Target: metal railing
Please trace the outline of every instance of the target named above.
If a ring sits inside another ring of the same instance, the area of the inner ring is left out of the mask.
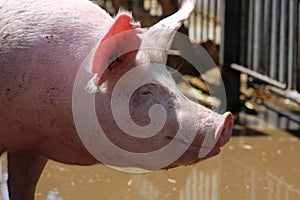
[[[220,44],[221,40],[221,23],[220,19],[221,13],[221,0],[197,0],[196,3],[195,9],[190,18],[189,23],[189,35],[192,40],[198,42],[205,42],[209,40],[210,40],[218,44]]]
[[[294,90],[300,92],[300,59],[299,55],[300,51],[300,38],[299,31],[300,29],[299,0],[253,0],[251,1],[242,1],[242,19],[243,17],[242,27],[241,46],[241,58],[240,63],[253,71],[266,76],[268,78],[273,79],[274,83],[267,81],[266,82],[279,88],[282,89]],[[300,103],[300,95],[299,98],[292,96],[288,98],[292,98]]]
[[[239,97],[239,72],[245,73],[259,81],[259,85],[265,85],[265,88],[279,95],[292,100],[300,104],[300,9],[300,0],[227,0],[223,2],[224,10],[224,24],[222,27],[224,31],[223,50],[222,56],[223,66],[223,79],[225,82],[226,91],[229,98],[228,104],[228,108],[235,111],[235,108],[240,106]],[[295,116],[294,120],[300,122],[300,116]],[[282,111],[276,110],[280,113]]]

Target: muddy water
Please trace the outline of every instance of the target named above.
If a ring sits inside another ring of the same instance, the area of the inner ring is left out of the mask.
[[[230,200],[234,199],[253,200],[300,200],[300,139],[271,125],[250,117],[247,121],[247,126],[236,126],[235,135],[218,156],[201,162],[193,166],[185,167],[181,167],[167,171],[159,171],[141,175],[122,173],[100,165],[84,167],[65,165],[49,161],[43,173],[37,188],[36,197],[37,200],[47,199],[48,200],[95,200],[99,199],[112,200],[121,200],[126,199],[141,200],[159,200],[163,199],[176,200]],[[0,168],[0,195],[1,199],[6,200],[7,194],[5,180],[7,177],[4,158],[2,156]]]

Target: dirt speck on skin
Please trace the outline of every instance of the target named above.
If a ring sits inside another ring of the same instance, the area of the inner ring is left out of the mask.
[[[144,174],[128,174],[114,170],[102,165],[97,165],[86,167],[66,165],[50,161],[43,172],[36,191],[36,200],[52,199],[60,200],[103,199],[111,200],[120,199],[125,199],[138,200],[143,199],[150,200],[207,200],[242,199],[246,200],[255,199],[271,199],[294,200],[300,199],[300,139],[287,132],[281,130],[261,120],[255,120],[251,119],[249,128],[253,133],[254,127],[261,135],[257,136],[247,135],[246,130],[245,134],[239,135],[235,133],[229,143],[223,147],[221,153],[216,156],[189,167],[180,167],[167,171],[163,170]],[[7,179],[5,155],[1,157],[0,172],[0,199],[7,200],[3,197],[7,195],[5,178]]]

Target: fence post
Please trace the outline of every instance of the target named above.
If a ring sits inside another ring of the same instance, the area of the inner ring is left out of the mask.
[[[221,62],[223,63],[222,70],[222,77],[225,87],[226,94],[227,100],[227,110],[228,110],[234,113],[238,112],[240,109],[240,103],[239,99],[240,91],[239,92],[240,86],[240,73],[234,70],[229,66],[233,63],[239,64],[240,62],[241,35],[242,22],[241,18],[242,6],[241,0],[224,0],[222,5],[223,9],[223,21],[222,25],[223,35],[223,41],[221,53]]]

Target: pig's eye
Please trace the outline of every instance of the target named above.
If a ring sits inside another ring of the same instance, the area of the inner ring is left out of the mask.
[[[149,90],[144,90],[146,91],[142,91],[137,94],[141,95],[153,95],[153,93]]]

